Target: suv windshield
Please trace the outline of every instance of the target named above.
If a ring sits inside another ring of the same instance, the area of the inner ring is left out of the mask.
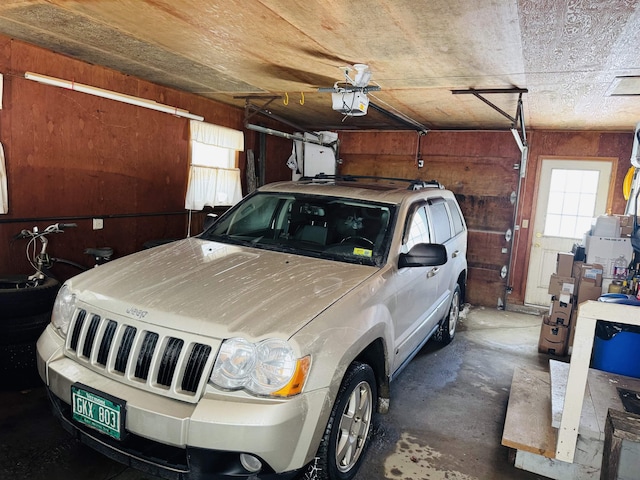
[[[348,262],[381,266],[385,261],[389,245],[391,228],[395,218],[395,206],[345,198],[291,194],[257,193],[243,201],[202,234],[201,238],[218,242],[238,244]]]

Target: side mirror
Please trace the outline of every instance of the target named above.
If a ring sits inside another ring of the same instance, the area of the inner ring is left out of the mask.
[[[444,265],[447,261],[447,255],[446,246],[439,244],[430,244],[420,243],[422,244],[417,244],[407,253],[400,254],[398,268],[411,267],[423,267]]]

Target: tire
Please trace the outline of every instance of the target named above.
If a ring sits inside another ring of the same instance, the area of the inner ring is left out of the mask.
[[[442,345],[448,345],[454,339],[459,319],[461,299],[461,291],[460,287],[457,283],[453,293],[450,306],[448,313],[441,321],[437,331],[433,339]]]
[[[373,418],[377,402],[377,387],[373,371],[369,365],[363,363],[353,362],[348,368],[341,385],[317,454],[316,462],[312,467],[315,475],[314,479],[323,480],[350,480],[355,476],[363,460],[371,439],[372,434]]]
[[[19,344],[29,342],[35,343],[50,321],[51,317],[51,311],[27,317],[22,317],[0,320],[0,330],[2,333],[0,336],[0,345],[8,345]]]
[[[20,281],[26,281],[27,276],[12,276],[8,282],[0,281],[1,286],[0,291],[0,304],[2,307],[0,310],[0,321],[8,319],[12,319],[24,317],[30,317],[51,311],[58,291],[61,285],[58,281],[50,277],[46,277],[41,285],[35,287],[15,288],[10,287],[12,283]]]

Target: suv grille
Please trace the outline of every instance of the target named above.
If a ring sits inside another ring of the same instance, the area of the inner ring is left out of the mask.
[[[207,380],[205,373],[209,371],[213,363],[212,346],[187,338],[185,334],[177,335],[172,331],[164,331],[160,327],[149,330],[145,323],[144,328],[129,324],[134,322],[127,318],[126,323],[106,318],[96,313],[91,313],[84,309],[78,309],[71,323],[66,348],[67,355],[88,366],[120,381],[144,388],[166,396],[182,398],[194,401],[199,390],[203,388]]]

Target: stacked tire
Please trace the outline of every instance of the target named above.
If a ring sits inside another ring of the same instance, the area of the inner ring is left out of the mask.
[[[39,337],[50,321],[53,306],[60,284],[57,280],[48,277],[39,285],[35,287],[25,287],[27,276],[15,276],[0,278],[0,376],[3,380],[0,384],[2,389],[22,389],[34,387],[41,384],[36,365],[36,343]]]

